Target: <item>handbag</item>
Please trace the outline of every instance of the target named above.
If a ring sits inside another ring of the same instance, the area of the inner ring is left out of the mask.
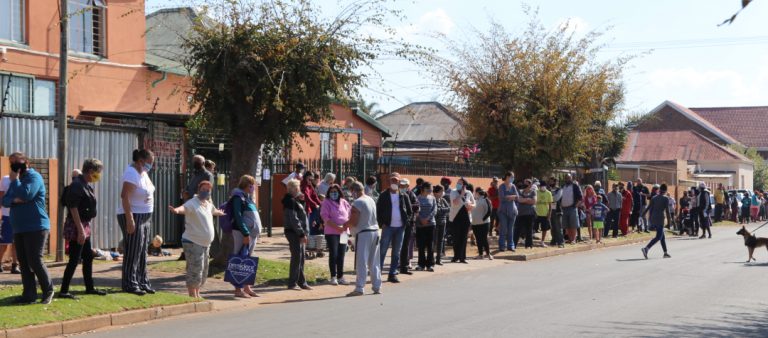
[[[240,251],[236,254],[230,254],[225,272],[224,281],[228,282],[237,287],[244,285],[255,285],[256,273],[258,268],[259,258],[251,256],[247,245],[243,245]]]

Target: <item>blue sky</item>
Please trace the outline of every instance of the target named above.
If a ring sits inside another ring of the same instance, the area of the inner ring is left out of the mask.
[[[538,8],[541,21],[548,27],[555,27],[569,20],[578,32],[612,27],[602,39],[609,47],[599,57],[610,58],[625,53],[636,54],[651,51],[632,61],[625,72],[626,112],[646,112],[668,99],[690,107],[768,105],[768,35],[763,25],[768,19],[768,2],[755,0],[731,25],[717,27],[719,23],[739,9],[741,0],[702,1],[698,0],[663,1],[659,0],[632,1],[588,0],[513,1],[493,0],[399,0],[390,3],[405,13],[405,21],[395,23],[398,32],[409,40],[442,51],[445,47],[429,36],[431,32],[440,32],[455,40],[470,36],[472,29],[487,30],[489,17],[501,23],[512,33],[521,32],[529,20],[522,11],[523,3]],[[411,102],[441,100],[447,94],[434,84],[431,76],[412,64],[399,61],[382,61],[376,69],[382,78],[372,80],[362,92],[365,100],[379,103],[382,110],[389,112]],[[162,8],[188,4],[196,0],[146,0],[147,13]],[[316,0],[316,4],[325,16],[335,15],[346,1],[330,0]]]

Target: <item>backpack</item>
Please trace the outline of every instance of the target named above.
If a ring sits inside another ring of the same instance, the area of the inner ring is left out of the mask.
[[[219,217],[219,226],[223,232],[228,234],[232,233],[234,221],[234,214],[233,199],[237,197],[242,199],[242,197],[237,195],[232,195],[227,201],[218,207],[223,211],[225,215]]]

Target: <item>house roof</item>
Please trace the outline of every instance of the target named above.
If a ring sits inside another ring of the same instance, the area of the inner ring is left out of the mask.
[[[159,71],[164,71],[185,76],[189,74],[180,61],[185,57],[186,52],[182,46],[185,38],[193,32],[193,27],[196,20],[200,19],[196,10],[190,7],[181,7],[177,8],[169,8],[156,11],[146,16],[146,50],[145,63],[155,68]]]
[[[632,162],[667,161],[675,160],[698,161],[736,161],[751,162],[748,158],[728,148],[722,146],[702,135],[690,130],[668,131],[635,131],[629,133],[624,149],[617,162],[625,163]]]
[[[684,106],[670,100],[666,100],[650,112],[650,114],[654,114],[658,112],[666,106],[669,106],[682,115],[718,137],[729,144],[741,144],[739,141],[704,118],[694,111]]]
[[[438,102],[415,102],[407,105],[380,117],[376,119],[388,128],[392,134],[396,135],[397,141],[455,141],[460,140],[463,136],[463,129],[460,119],[454,110]]]
[[[392,137],[391,132],[389,128],[372,117],[368,114],[359,109],[353,109],[353,112],[359,117],[365,121],[381,131],[383,137]]]
[[[693,111],[707,121],[716,126],[737,140],[745,146],[761,149],[768,149],[768,138],[765,134],[765,126],[768,121],[768,106],[754,106],[750,107],[721,107],[699,108],[689,108]]]

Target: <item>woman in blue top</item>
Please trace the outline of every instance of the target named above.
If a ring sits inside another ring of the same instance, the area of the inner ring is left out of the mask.
[[[233,232],[232,230],[233,244],[232,254],[239,254],[245,248],[249,255],[253,252],[257,240],[261,231],[261,223],[257,208],[253,199],[255,195],[256,187],[256,183],[255,178],[249,175],[243,175],[239,181],[238,187],[232,192]],[[232,284],[235,288],[235,297],[244,298],[259,297],[252,289],[250,285],[236,284]]]
[[[2,206],[10,208],[10,217],[13,230],[15,247],[20,266],[23,288],[22,296],[14,300],[14,304],[27,304],[34,303],[37,298],[36,285],[38,281],[43,293],[42,304],[51,304],[54,294],[53,286],[46,267],[43,262],[43,255],[45,243],[49,234],[50,224],[46,209],[46,190],[42,176],[33,169],[27,167],[27,157],[22,153],[16,152],[9,156],[11,172],[9,176],[10,180],[10,185],[2,200]]]
[[[503,178],[504,182],[500,185],[498,194],[500,202],[498,217],[500,226],[499,237],[499,251],[504,251],[508,249],[514,252],[516,243],[513,240],[514,226],[518,213],[516,202],[519,196],[517,189],[513,183],[514,179],[514,172],[508,171]]]

